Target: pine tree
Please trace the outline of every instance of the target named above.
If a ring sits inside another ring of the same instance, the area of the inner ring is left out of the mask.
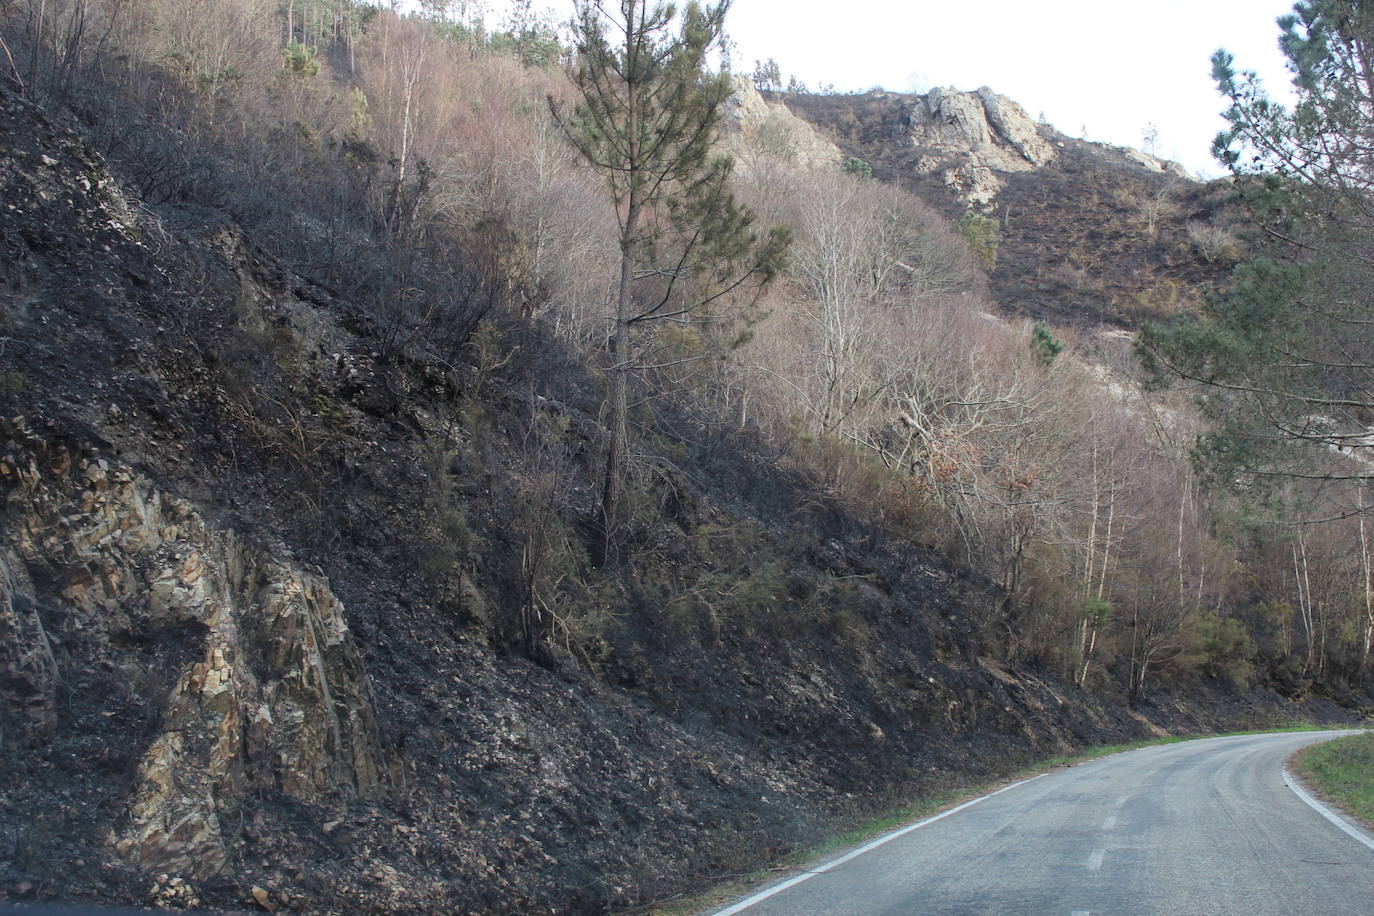
[[[1357,0],[1301,0],[1290,15],[1279,18],[1280,43],[1294,75],[1295,103],[1290,109],[1269,99],[1254,73],[1235,71],[1232,56],[1219,50],[1213,58],[1213,75],[1230,105],[1224,115],[1229,125],[1214,144],[1214,154],[1231,169],[1256,225],[1250,258],[1235,269],[1230,291],[1210,298],[1201,316],[1143,329],[1139,350],[1156,383],[1189,385],[1212,425],[1197,454],[1218,479],[1254,492],[1266,482],[1281,485],[1297,480],[1345,484],[1346,509],[1357,500],[1353,484],[1368,486],[1374,454],[1374,305],[1367,293],[1374,285],[1374,87],[1374,13]]]
[[[627,446],[630,378],[649,362],[645,336],[654,322],[688,322],[753,279],[770,280],[786,246],[786,236],[777,229],[760,238],[752,229],[752,215],[734,200],[729,187],[732,161],[713,149],[724,104],[733,90],[728,72],[709,72],[708,56],[719,45],[729,0],[703,7],[692,1],[679,14],[674,6],[646,0],[621,0],[614,11],[598,0],[578,0],[572,31],[580,63],[573,78],[581,100],[570,116],[551,99],[553,113],[585,160],[607,178],[619,220],[621,258],[609,354],[607,412],[610,433],[601,500],[603,534],[598,565],[613,559]]]
[[[777,91],[781,86],[781,73],[780,66],[775,59],[770,58],[765,62],[755,61],[755,67],[752,78],[756,88],[761,91]]]

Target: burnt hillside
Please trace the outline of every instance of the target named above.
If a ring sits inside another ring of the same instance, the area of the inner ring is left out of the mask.
[[[966,237],[926,203],[846,173],[821,149],[808,169],[783,168],[791,123],[754,159],[753,203],[722,195],[704,212],[662,198],[661,247],[621,245],[615,195],[549,110],[577,94],[553,32],[501,36],[356,0],[299,0],[284,7],[238,0],[12,0],[0,28],[15,65],[0,72],[0,772],[0,901],[320,913],[632,913],[761,867],[904,801],[1005,774],[1046,756],[1102,742],[1312,720],[1350,723],[1369,713],[1369,648],[1358,641],[1366,542],[1347,527],[1309,538],[1303,576],[1330,585],[1323,618],[1295,626],[1285,542],[1233,538],[1182,451],[1156,438],[1155,410],[1044,330],[994,317]],[[794,245],[736,285],[737,233],[713,237],[702,275],[682,265],[720,221]],[[616,278],[639,274],[633,302],[684,307],[608,344]],[[702,187],[700,164],[667,179],[675,193]],[[694,104],[703,138],[719,127],[709,104]],[[1060,158],[1066,196],[1077,194],[1070,150]],[[1006,232],[1032,220],[1011,208]]]
[[[1062,326],[1093,327],[1103,323],[1127,327],[1146,319],[1163,317],[1197,303],[1200,291],[1222,282],[1238,253],[1195,241],[1201,227],[1226,227],[1233,217],[1225,208],[1229,193],[1221,182],[1207,185],[1141,165],[1115,147],[1068,138],[1045,124],[1035,128],[1057,153],[1053,161],[1028,170],[1002,173],[1005,186],[983,210],[1002,226],[997,264],[989,276],[993,298],[1005,311]],[[871,163],[876,178],[903,186],[957,220],[969,207],[936,176],[919,167],[933,152],[912,136],[910,110],[923,97],[875,92],[851,95],[788,95],[782,100],[795,113],[818,127],[846,153]]]
[[[636,496],[664,509],[644,517],[633,567],[585,576],[554,606],[553,651],[525,652],[521,613],[533,524],[577,553],[593,487],[588,455],[599,435],[577,365],[516,320],[501,324],[502,346],[532,355],[495,370],[468,356],[455,366],[386,345],[386,331],[347,298],[293,271],[222,212],[141,202],[75,132],[6,90],[0,105],[5,403],[3,430],[3,701],[0,888],[7,899],[233,908],[255,903],[321,912],[601,912],[631,907],[755,865],[896,799],[998,774],[1045,753],[1167,729],[1259,724],[1293,712],[1340,718],[1334,705],[1287,706],[1269,697],[1216,709],[1207,693],[1186,704],[1163,696],[1136,712],[1116,698],[1081,698],[1048,678],[987,658],[980,633],[998,599],[990,587],[923,549],[859,522],[774,467],[771,456],[737,435],[709,431],[645,479]],[[540,517],[529,512],[555,464],[566,501]]]

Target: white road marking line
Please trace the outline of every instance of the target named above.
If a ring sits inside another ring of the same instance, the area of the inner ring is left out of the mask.
[[[1090,911],[1082,910],[1072,912],[1071,916],[1091,916]]]
[[[1105,855],[1105,849],[1096,849],[1090,856],[1086,866],[1090,871],[1096,871],[1101,868]]]
[[[1365,832],[1353,826],[1333,810],[1307,792],[1285,766],[1283,770],[1284,781],[1295,794],[1325,818],[1351,837],[1369,848],[1374,849],[1374,840]]]
[[[1041,774],[1012,784],[905,827],[898,829],[821,866],[804,872],[750,897],[728,908],[716,912],[712,916],[732,916],[811,878],[831,870],[863,854],[916,830],[1024,784],[1039,778],[1046,774]]]
[[[1116,815],[1109,815],[1104,821],[1102,827],[1103,830],[1111,830],[1115,828],[1118,819]]]
[[[1121,796],[1117,802],[1117,807],[1123,807],[1127,804],[1130,799],[1130,796]]]

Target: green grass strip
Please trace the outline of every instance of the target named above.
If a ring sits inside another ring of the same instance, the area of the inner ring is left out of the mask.
[[[1337,806],[1369,827],[1374,828],[1374,733],[1365,733],[1318,744],[1300,751],[1293,760],[1293,770],[1325,800]]]

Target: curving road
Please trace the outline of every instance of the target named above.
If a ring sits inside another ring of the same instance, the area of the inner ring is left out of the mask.
[[[1246,916],[1374,913],[1374,838],[1324,814],[1287,786],[1282,763],[1294,750],[1344,733],[1310,732],[1215,738],[1135,750],[1058,771],[1016,785],[875,841],[866,847],[784,881],[719,912],[716,916],[911,916],[918,914],[1234,914]]]

